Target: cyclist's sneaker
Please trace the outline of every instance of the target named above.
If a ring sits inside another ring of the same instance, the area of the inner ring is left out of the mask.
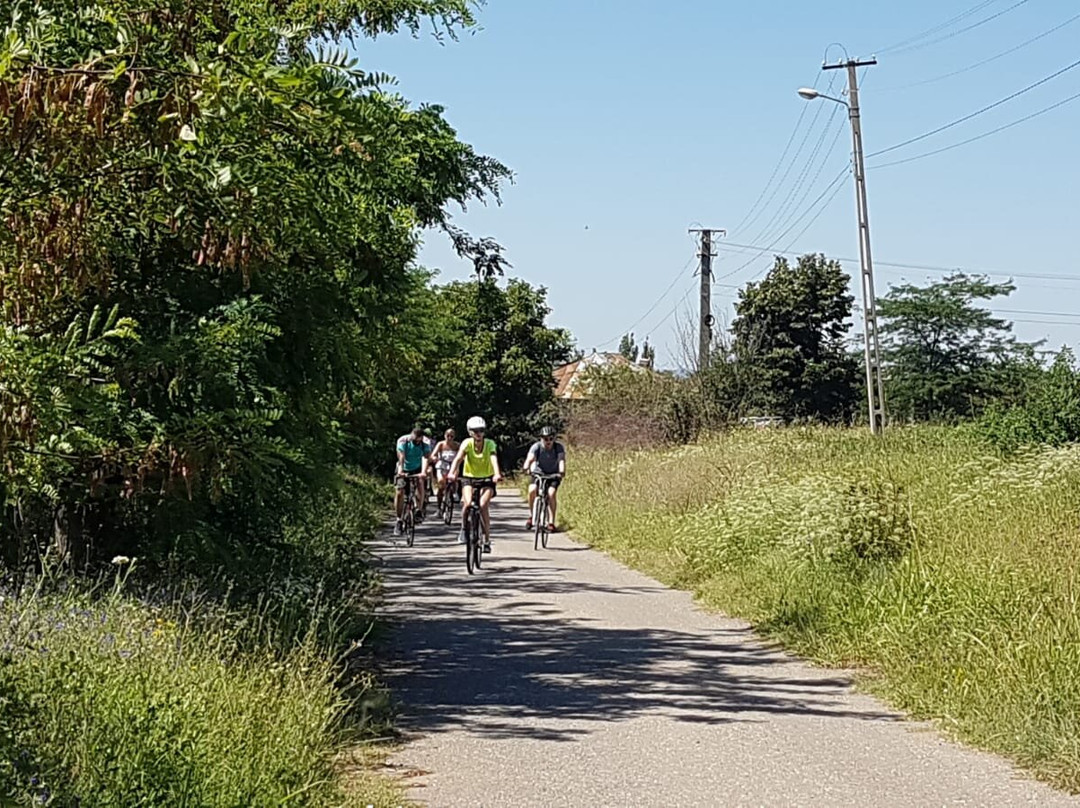
[[[464,545],[466,542],[466,538],[464,528],[458,533],[457,543],[460,545]]]
[[[532,530],[533,528],[533,522],[531,518],[527,520],[525,529],[528,530]]]
[[[483,552],[486,553],[492,553],[492,546],[490,540],[484,543]]]
[[[549,523],[547,527],[547,531],[548,533],[552,533],[556,532],[556,527],[555,523]]]
[[[400,537],[402,534],[402,525],[400,520],[396,520],[394,525],[393,532],[393,537]]]

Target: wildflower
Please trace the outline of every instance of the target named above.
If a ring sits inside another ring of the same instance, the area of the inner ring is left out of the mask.
[[[123,649],[119,651],[119,656],[124,659],[129,659],[132,655],[132,651],[127,649]]]
[[[126,565],[131,563],[131,560],[128,556],[118,555],[113,557],[111,561],[112,565],[121,566]]]
[[[33,787],[39,786],[40,782],[39,778],[35,775],[30,778],[30,785]]]

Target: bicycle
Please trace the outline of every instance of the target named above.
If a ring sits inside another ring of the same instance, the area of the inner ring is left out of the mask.
[[[465,533],[466,562],[467,570],[470,575],[476,570],[480,569],[484,546],[490,539],[485,530],[480,502],[485,489],[494,485],[492,480],[490,478],[481,480],[472,480],[473,495],[463,526]]]
[[[548,498],[548,490],[552,481],[561,478],[559,474],[534,474],[533,478],[537,485],[536,498],[534,502],[532,517],[535,531],[534,540],[534,550],[538,550],[542,546],[545,550],[548,544],[549,528],[549,512],[550,504]]]
[[[451,525],[453,520],[453,516],[456,509],[456,504],[460,502],[460,496],[461,486],[460,481],[457,480],[452,484],[448,482],[444,484],[442,500],[440,507],[440,515],[447,526]]]
[[[413,547],[415,536],[416,515],[420,510],[419,505],[416,501],[416,488],[414,481],[420,478],[420,474],[412,474],[408,475],[399,475],[405,479],[404,498],[404,513],[402,517],[402,531],[406,538],[407,547]]]

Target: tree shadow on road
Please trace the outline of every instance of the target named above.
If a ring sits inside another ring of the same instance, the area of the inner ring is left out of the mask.
[[[689,631],[604,626],[592,618],[569,618],[550,596],[628,596],[638,608],[650,609],[650,597],[670,606],[670,591],[658,584],[621,585],[569,579],[556,551],[539,556],[522,540],[500,544],[479,576],[465,574],[463,553],[424,551],[424,542],[453,542],[431,530],[409,551],[388,549],[383,553],[393,590],[387,678],[402,708],[398,723],[405,732],[436,733],[455,729],[498,737],[520,737],[569,741],[585,736],[601,723],[652,715],[678,721],[711,724],[764,720],[770,713],[895,721],[895,715],[873,710],[853,711],[848,700],[848,676],[815,670],[763,645],[749,630],[721,627]]]

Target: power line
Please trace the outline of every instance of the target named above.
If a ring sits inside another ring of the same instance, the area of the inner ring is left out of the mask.
[[[895,85],[877,89],[876,92],[881,93],[892,92],[926,85],[938,82],[966,73],[993,62],[1018,51],[1047,37],[1080,19],[1079,13],[1061,23],[1015,46],[962,68],[927,79],[900,85]]]
[[[647,338],[653,334],[656,330],[675,314],[694,290],[695,286],[692,284],[667,314],[650,329],[646,330]]]
[[[998,1],[996,0],[984,0],[965,11],[943,22],[912,37],[876,51],[878,55],[903,48],[933,35],[958,22],[962,21]]]
[[[996,312],[1039,316],[1062,317],[1076,318],[1080,317],[1080,313],[1050,312],[1045,311],[1023,310],[1019,310],[1002,308],[993,310]]]
[[[893,55],[905,54],[947,41],[988,23],[1026,4],[1030,0],[1020,0],[1011,6],[977,22],[927,42],[922,42],[893,50]]]
[[[919,160],[961,147],[989,137],[1043,115],[1080,98],[1080,93],[1077,93],[1040,110],[978,135],[947,146],[902,159],[869,166],[876,169],[891,167]]]
[[[779,181],[773,189],[767,200],[757,213],[744,222],[742,227],[749,227],[760,218],[763,213],[772,203],[787,180],[799,159],[822,113],[823,107],[818,104],[812,119],[796,151]],[[836,78],[834,74],[830,79],[825,91],[826,94],[831,93]],[[732,228],[732,232],[736,232],[737,228]]]
[[[808,229],[825,210],[842,188],[840,181],[844,179],[849,169],[845,167],[826,187],[824,191],[814,200],[806,211],[801,215],[767,247],[760,247],[753,245],[740,245],[729,242],[721,242],[716,245],[723,248],[734,247],[745,249],[759,250],[755,255],[735,269],[715,277],[716,280],[729,277],[738,273],[754,262],[765,253],[770,251],[792,231],[814,208],[820,202],[832,191],[825,203],[819,208],[814,216],[797,236],[796,241]]]
[[[925,133],[867,155],[870,158],[891,152],[928,138],[959,125],[1000,106],[1080,66],[1080,59],[1052,74],[991,104],[942,126]]]
[[[778,218],[791,211],[799,210],[817,184],[819,179],[845,130],[842,120],[830,144],[809,183],[804,182],[814,158],[819,151],[833,119],[831,119],[823,131],[814,154],[811,158],[811,163],[807,164],[796,183],[788,202],[782,207],[754,241],[766,240],[764,235]],[[790,218],[782,221],[778,228],[783,228],[790,222]],[[840,105],[834,105],[833,117],[841,110]],[[795,196],[803,187],[805,183],[805,189],[797,200]]]
[[[882,261],[875,258],[875,266],[927,271],[1003,277],[1011,277],[1061,281],[1062,280],[1080,282],[1080,275],[1012,272],[987,269],[973,269],[956,266],[946,266]],[[800,256],[813,251],[792,251],[790,247],[783,251],[774,250],[773,247],[762,247],[758,245],[725,242],[718,242],[716,246],[722,249],[736,248],[744,250],[752,249],[787,256]],[[858,263],[858,258],[829,256],[835,260],[845,263]]]
[[[806,115],[809,105],[802,103],[800,114],[783,150],[780,157],[774,166],[768,180],[755,201],[740,221],[732,229],[735,233],[742,227],[756,210],[770,188],[786,158],[793,142]],[[822,74],[818,72],[815,76],[812,87],[816,88]]]
[[[687,261],[683,268],[676,274],[671,283],[661,295],[640,318],[618,335],[607,341],[599,344],[601,348],[611,344],[618,340],[625,334],[630,333],[655,310],[677,284],[679,280],[683,278],[685,272],[696,256],[692,255]]]

